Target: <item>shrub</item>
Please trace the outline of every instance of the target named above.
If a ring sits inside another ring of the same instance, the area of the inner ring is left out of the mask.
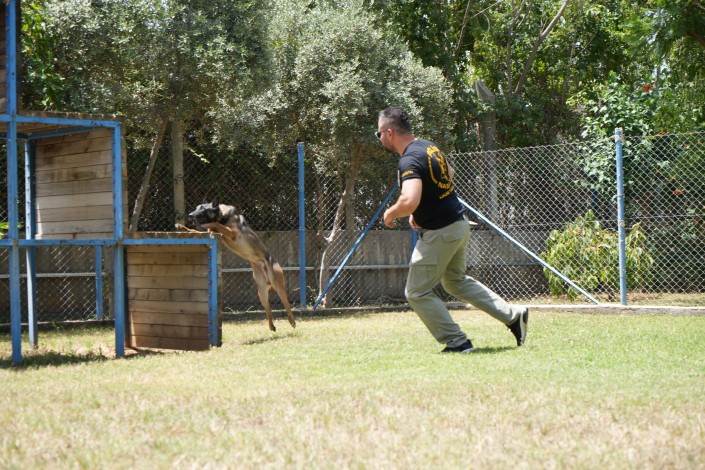
[[[614,300],[615,293],[619,291],[619,266],[618,233],[611,230],[603,229],[592,211],[588,211],[584,217],[580,217],[566,226],[563,231],[553,230],[546,242],[546,250],[542,255],[544,260],[572,281],[588,292],[607,292],[610,300]],[[647,283],[654,263],[653,259],[646,246],[646,236],[638,223],[631,228],[625,240],[627,281],[628,288]],[[579,295],[578,291],[570,287],[558,276],[544,267],[544,273],[547,278],[551,295],[558,296],[565,293],[571,301]]]

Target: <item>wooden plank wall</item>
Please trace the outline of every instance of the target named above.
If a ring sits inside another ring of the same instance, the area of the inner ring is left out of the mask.
[[[189,350],[205,350],[209,348],[208,324],[208,247],[204,245],[136,245],[126,247],[128,314],[128,322],[127,347],[138,347]],[[222,336],[221,302],[218,298],[218,344]],[[220,297],[220,268],[218,268],[218,292]]]
[[[37,221],[37,239],[78,238],[109,238],[113,236],[114,215],[113,210],[111,129],[97,129],[89,132],[36,140],[36,172],[35,170]],[[127,223],[127,211],[126,154],[125,145],[123,140],[122,170],[123,178],[123,218],[125,228]]]

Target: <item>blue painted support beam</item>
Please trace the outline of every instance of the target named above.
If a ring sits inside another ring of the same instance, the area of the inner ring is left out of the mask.
[[[110,239],[35,239],[31,240],[25,239],[20,239],[17,244],[21,247],[29,247],[34,246],[38,247],[57,246],[115,246],[116,244],[114,240]],[[6,241],[8,240],[0,240],[0,247],[5,246],[9,246],[12,245]]]
[[[178,245],[211,245],[211,238],[202,238],[156,238],[152,239],[150,238],[136,239],[128,238],[123,240],[123,245],[163,245],[167,246]]]
[[[21,247],[30,247],[34,246],[38,247],[57,246],[96,246],[111,247],[117,245],[116,241],[112,239],[95,238],[97,239],[35,239],[31,240],[25,239],[19,239],[16,244]],[[174,239],[166,238],[146,239],[125,239],[121,241],[123,245],[199,245],[207,244],[206,240],[197,238],[193,239]],[[7,238],[0,240],[0,247],[6,247],[8,248],[14,245]]]
[[[12,362],[18,366],[22,361],[21,344],[20,263],[19,247],[17,243],[19,238],[18,219],[18,153],[17,124],[15,120],[17,112],[17,45],[16,40],[17,0],[6,2],[5,14],[6,74],[6,115],[1,115],[7,123],[7,145],[8,241],[10,245],[9,260],[10,314],[12,350]]]
[[[58,129],[49,131],[34,133],[25,137],[28,140],[36,140],[40,139],[53,137],[57,137],[82,133],[89,132],[96,129],[93,127],[87,127],[75,127],[63,129]]]
[[[125,353],[125,319],[126,315],[125,274],[125,249],[123,245],[117,245],[114,251],[114,312],[115,334],[115,349],[117,357],[123,357]]]
[[[123,187],[122,164],[122,144],[121,125],[113,126],[112,139],[112,173],[114,226],[113,233],[116,244],[114,255],[114,311],[115,333],[115,348],[117,357],[124,357],[125,349],[126,294],[125,263],[125,258],[123,216]]]
[[[35,196],[36,192],[35,179],[35,164],[36,146],[34,142],[25,142],[25,238],[32,241],[36,236],[37,231],[36,222],[36,211]],[[26,269],[27,277],[26,281],[28,337],[30,346],[34,348],[38,347],[38,322],[36,282],[36,247],[28,247],[26,250]]]
[[[0,114],[0,122],[8,122],[12,119],[18,123],[42,124],[51,125],[66,126],[70,128],[114,128],[121,127],[121,122],[113,120],[97,120],[74,118],[50,117],[19,115],[15,115],[14,119],[8,114]],[[9,97],[8,95],[8,112],[9,110]],[[73,129],[70,133],[77,133]]]
[[[463,200],[459,198],[460,202],[464,207],[472,212],[481,220],[486,224],[495,230],[530,257],[559,277],[590,300],[596,304],[600,303],[592,296],[543,260],[532,252],[526,247],[507,233],[478,211]]]
[[[212,346],[220,346],[220,339],[218,334],[219,326],[218,317],[219,309],[218,286],[218,260],[217,239],[212,239],[209,244],[208,257],[208,288],[209,292],[208,305],[208,316],[209,344]]]
[[[304,181],[305,177],[304,166],[304,145],[301,141],[298,145],[298,189],[299,243],[299,279],[300,301],[300,307],[302,311],[306,309],[306,246],[305,223],[305,188]]]
[[[619,268],[620,290],[620,299],[622,305],[627,305],[626,259],[625,212],[624,187],[623,174],[623,146],[624,138],[622,128],[616,128],[615,133],[616,161],[617,195],[618,221],[618,244]]]
[[[389,201],[396,191],[398,187],[398,182],[395,182],[372,218],[349,252],[340,264],[333,277],[329,281],[313,305],[313,309],[314,311],[330,288],[334,283],[352,256],[380,216],[383,209],[388,205]]]
[[[102,246],[99,245],[95,247],[95,269],[96,277],[95,281],[96,297],[96,316],[97,320],[102,320],[104,316],[103,291],[103,253]]]

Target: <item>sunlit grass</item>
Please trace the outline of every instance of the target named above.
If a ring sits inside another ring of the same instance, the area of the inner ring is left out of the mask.
[[[131,354],[125,359],[111,359],[115,333],[110,329],[42,332],[38,351],[26,351],[22,368],[10,368],[10,336],[0,336],[0,466],[7,469],[33,466],[59,468],[285,468],[699,468],[705,461],[705,317],[589,315],[532,312],[527,346],[517,349],[507,328],[478,311],[457,311],[452,313],[480,350],[470,355],[444,355],[413,312],[403,312],[300,318],[296,331],[280,318],[277,333],[269,333],[263,320],[224,324],[224,346],[205,352],[159,352]]]

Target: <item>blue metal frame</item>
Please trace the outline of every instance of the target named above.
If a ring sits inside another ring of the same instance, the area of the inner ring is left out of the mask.
[[[12,0],[6,3],[5,13],[6,29],[5,33],[6,53],[6,89],[7,105],[5,113],[0,115],[0,123],[7,123],[7,131],[0,135],[7,143],[8,238],[0,240],[0,248],[9,248],[10,320],[11,324],[12,362],[17,365],[22,362],[21,341],[20,249],[26,249],[27,263],[28,312],[29,340],[32,346],[37,346],[36,289],[36,271],[35,248],[50,246],[95,246],[96,272],[96,311],[99,319],[103,317],[102,248],[114,247],[114,298],[115,350],[118,357],[124,356],[126,303],[125,245],[205,245],[209,246],[208,263],[209,297],[209,339],[211,345],[218,345],[218,296],[217,239],[124,239],[122,167],[122,124],[118,121],[99,119],[84,119],[18,115],[17,92],[17,36],[16,25],[18,0]],[[114,222],[113,238],[36,240],[36,216],[34,192],[34,141],[38,139],[88,132],[96,128],[111,128],[113,212]],[[18,214],[18,139],[25,140],[25,187],[26,239],[19,239]],[[27,135],[18,133],[18,124],[27,123],[66,126],[59,129]]]

